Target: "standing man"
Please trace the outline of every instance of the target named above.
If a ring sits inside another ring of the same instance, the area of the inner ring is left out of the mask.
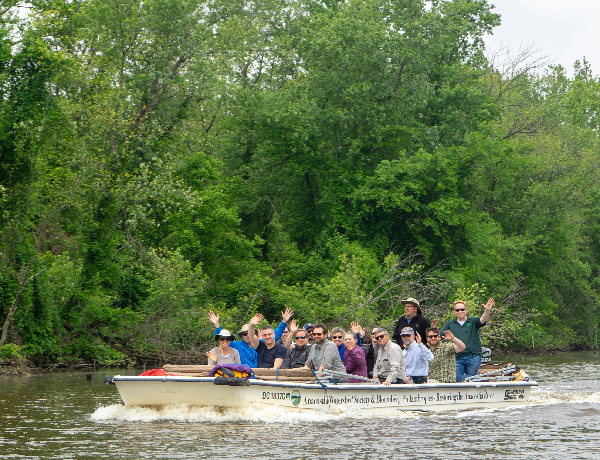
[[[373,379],[379,379],[382,384],[387,386],[398,383],[398,384],[405,383],[405,365],[404,358],[401,347],[390,340],[389,334],[385,328],[377,328],[373,333],[373,338],[379,346],[376,362],[373,369]]]
[[[452,383],[456,382],[456,363],[455,354],[465,350],[465,344],[453,335],[449,329],[445,331],[444,340],[442,343],[439,329],[435,327],[431,327],[427,329],[427,343],[431,352],[433,353],[434,359],[429,364],[429,378],[444,383]]]
[[[465,349],[456,354],[456,382],[462,382],[466,377],[477,375],[482,361],[482,352],[479,334],[479,329],[487,323],[491,310],[495,303],[494,299],[490,298],[484,306],[484,312],[481,317],[468,317],[466,304],[463,300],[454,302],[454,311],[456,318],[448,322],[441,328],[440,332],[443,333],[448,330],[461,341],[465,344]]]
[[[310,348],[309,354],[305,366],[315,371],[329,370],[343,373],[347,373],[342,361],[341,361],[337,347],[333,342],[327,340],[328,332],[327,326],[318,322],[313,329],[313,337],[314,343]],[[337,379],[346,382],[348,379]]]
[[[287,350],[284,345],[280,344],[275,341],[275,333],[273,327],[269,325],[262,326],[262,340],[259,340],[255,331],[255,327],[263,318],[262,314],[258,313],[249,321],[248,333],[249,339],[252,346],[256,351],[257,355],[257,368],[280,368],[287,352]]]
[[[419,334],[422,337],[426,337],[425,332],[427,328],[431,326],[430,321],[422,315],[419,303],[416,299],[412,297],[401,301],[404,306],[405,314],[401,316],[398,320],[391,338],[398,344],[402,346],[401,330],[409,326],[414,332]]]
[[[407,327],[401,330],[401,336],[404,347],[403,353],[405,362],[405,383],[409,383],[420,384],[427,383],[427,379],[429,372],[429,361],[433,361],[434,357],[430,350],[426,346],[422,344],[421,336],[417,333],[411,328]]]

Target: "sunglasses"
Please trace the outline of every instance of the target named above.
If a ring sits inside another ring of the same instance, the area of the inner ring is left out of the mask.
[[[312,335],[315,336],[321,336],[325,335],[323,333],[319,333],[313,332]]]
[[[385,337],[385,334],[380,335],[373,338],[376,340],[379,340]]]
[[[219,339],[217,340],[222,341],[232,341],[232,339],[228,337],[219,337]]]
[[[461,309],[455,309],[453,310],[457,312],[461,311],[465,311],[467,309],[463,308]]]
[[[306,339],[309,337],[307,336],[297,336],[294,338],[299,339]]]
[[[248,334],[248,332],[241,332],[240,335],[243,336],[247,336]]]
[[[344,337],[340,336],[332,336],[333,339],[341,339]]]
[[[435,338],[440,337],[440,336],[436,334],[437,335],[428,335],[427,338]]]

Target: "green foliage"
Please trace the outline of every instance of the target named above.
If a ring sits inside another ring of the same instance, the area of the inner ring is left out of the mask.
[[[298,2],[267,0],[256,2],[209,0],[91,1],[35,0],[29,20],[18,17],[13,1],[5,2],[0,32],[0,318],[5,320],[18,288],[20,268],[38,254],[34,271],[47,270],[26,285],[9,329],[9,342],[23,343],[20,353],[37,362],[87,360],[107,364],[147,361],[198,362],[213,339],[207,311],[219,311],[222,325],[235,331],[259,311],[275,326],[286,306],[293,308],[300,323],[321,321],[346,327],[355,319],[364,325],[391,324],[400,314],[399,299],[406,295],[421,298],[427,316],[450,319],[447,306],[456,297],[465,297],[474,315],[488,296],[498,300],[482,339],[493,346],[525,348],[552,333],[567,338],[548,342],[546,349],[581,344],[599,322],[600,210],[598,136],[600,82],[586,61],[576,62],[572,79],[560,65],[535,75],[536,63],[512,61],[503,68],[485,58],[483,39],[501,20],[486,0]]]
[[[23,358],[21,347],[15,344],[9,343],[11,344],[6,344],[0,347],[0,361],[6,361],[10,360],[21,361]]]

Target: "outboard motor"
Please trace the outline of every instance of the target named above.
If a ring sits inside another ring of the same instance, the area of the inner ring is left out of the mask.
[[[492,361],[491,356],[492,358],[492,352],[490,348],[486,348],[482,347],[482,363],[491,363]]]

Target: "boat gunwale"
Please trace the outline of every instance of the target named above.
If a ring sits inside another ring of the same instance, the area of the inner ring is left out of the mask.
[[[422,389],[479,388],[516,387],[528,386],[533,388],[540,385],[535,381],[508,381],[474,382],[441,383],[409,384],[394,384],[389,387],[381,384],[345,383],[337,384],[325,382],[322,383],[318,382],[303,383],[287,381],[269,381],[257,379],[247,379],[251,386],[258,386],[313,389],[332,390],[375,390],[379,391],[394,390],[403,390]],[[159,376],[122,376],[116,375],[112,377],[111,383],[120,382],[172,382],[205,383],[213,382],[215,377]]]

